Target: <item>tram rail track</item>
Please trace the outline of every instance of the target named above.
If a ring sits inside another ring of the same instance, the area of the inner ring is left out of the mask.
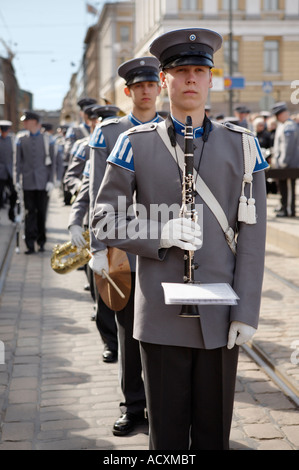
[[[242,346],[243,351],[262,369],[293,403],[299,408],[299,385],[280,367],[275,363],[275,359],[269,354],[259,345],[259,341],[254,339]],[[298,294],[298,300],[299,298],[299,285],[297,285],[276,272],[271,267],[265,266],[265,274],[271,277],[280,284],[287,287]],[[299,362],[298,364],[298,370],[299,368]]]

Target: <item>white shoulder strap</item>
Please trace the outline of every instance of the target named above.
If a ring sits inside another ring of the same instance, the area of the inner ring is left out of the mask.
[[[257,149],[254,137],[246,133],[242,133],[242,138],[244,158],[244,173],[242,185],[242,190],[239,202],[238,220],[245,223],[250,224],[256,224],[256,213],[255,200],[252,195],[252,183],[253,179],[252,174],[256,163],[257,157]],[[250,197],[247,199],[245,195],[245,185],[250,183]]]
[[[201,197],[214,214],[218,221],[224,233],[229,246],[233,253],[236,254],[236,248],[235,235],[233,229],[229,225],[227,218],[222,208],[219,203],[205,183],[199,175],[197,175],[194,169],[194,181],[196,181],[196,191]],[[167,132],[166,128],[165,121],[163,121],[158,124],[156,128],[159,135],[175,160],[176,162],[176,156],[175,151],[170,142]],[[178,162],[181,170],[183,171],[184,167],[184,154],[182,150],[178,144],[177,149]]]
[[[49,151],[50,145],[50,137],[48,133],[46,131],[43,135],[45,150],[46,157],[45,160],[45,165],[48,166],[52,164],[52,160],[50,156],[50,149]]]
[[[82,131],[84,135],[84,137],[88,137],[90,134],[84,125],[84,123],[81,123],[80,126],[79,126]]]

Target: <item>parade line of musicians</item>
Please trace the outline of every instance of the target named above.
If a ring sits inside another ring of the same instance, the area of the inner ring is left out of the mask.
[[[239,346],[251,338],[258,326],[265,253],[266,201],[268,193],[280,194],[280,205],[276,209],[276,217],[295,217],[295,179],[269,180],[265,171],[269,168],[299,168],[299,115],[290,116],[286,102],[276,103],[271,112],[252,112],[243,105],[236,106],[234,118],[212,113],[206,103],[212,83],[213,54],[222,47],[222,38],[217,32],[199,28],[168,31],[150,45],[150,55],[125,62],[117,70],[124,83],[124,93],[131,101],[131,111],[126,115],[115,105],[100,105],[88,96],[78,101],[81,123],[70,126],[62,125],[57,129],[42,121],[34,110],[25,110],[20,118],[24,128],[14,136],[11,132],[12,121],[0,121],[0,208],[7,210],[10,221],[18,222],[17,200],[22,200],[25,210],[24,227],[25,255],[45,251],[46,237],[46,218],[49,196],[54,187],[61,188],[65,205],[71,206],[67,228],[73,245],[79,249],[85,246],[84,232],[89,229],[91,260],[84,267],[95,308],[94,318],[104,346],[102,360],[107,363],[119,361],[120,381],[123,398],[120,404],[120,415],[111,426],[115,436],[126,436],[140,424],[149,425],[149,449],[192,450],[228,450]],[[192,117],[195,179],[202,178],[224,211],[230,232],[224,232],[213,210],[197,192],[194,200],[203,207],[203,217],[197,220],[175,214],[171,220],[156,221],[158,237],[141,237],[135,240],[116,235],[129,221],[127,208],[137,203],[149,209],[152,204],[182,205],[183,168],[180,164],[180,153],[184,151],[186,115]],[[194,253],[194,282],[229,283],[240,298],[237,305],[204,305],[196,317],[180,318],[178,305],[165,305],[161,282],[183,283],[185,252]],[[113,246],[126,253],[131,270],[131,290],[125,306],[118,311],[111,310],[102,299],[96,284],[95,275],[105,277],[104,272],[109,272],[108,248]],[[156,101],[163,88],[169,93],[170,112],[156,111]],[[113,222],[116,214],[118,218],[113,227],[113,237],[108,231],[102,234],[103,221]],[[120,195],[126,199],[124,213],[117,213]],[[248,156],[243,143],[248,141]]]

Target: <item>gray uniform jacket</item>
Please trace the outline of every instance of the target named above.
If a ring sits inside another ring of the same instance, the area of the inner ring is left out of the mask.
[[[82,227],[84,225],[89,225],[89,176],[84,175],[82,180],[82,184],[79,192],[74,203],[72,205],[69,217],[68,229],[72,225],[78,225]]]
[[[40,133],[33,135],[28,133],[18,138],[16,145],[16,182],[20,182],[20,178],[22,175],[22,185],[24,190],[45,190],[47,182],[53,182],[56,164],[55,159],[55,149],[54,140],[50,140],[49,145],[49,159],[46,154],[45,139],[46,137]]]
[[[90,149],[89,145],[90,135],[76,142],[76,150],[72,157],[64,178],[64,183],[69,191],[73,194],[80,188],[82,181],[82,177],[84,169],[86,163],[89,159]]]
[[[200,318],[179,318],[180,306],[165,305],[162,282],[182,283],[184,273],[183,252],[180,248],[159,249],[163,220],[159,220],[159,212],[153,209],[162,204],[180,206],[182,194],[181,175],[176,163],[159,136],[154,126],[141,126],[121,136],[108,160],[107,170],[96,200],[92,224],[95,235],[104,239],[106,243],[138,255],[135,297],[134,338],[145,342],[210,349],[226,346],[230,321],[236,320],[257,328],[258,323],[264,266],[266,224],[266,195],[264,171],[257,171],[269,166],[264,161],[259,164],[253,176],[253,196],[256,200],[257,225],[238,224],[238,208],[244,170],[242,142],[242,133],[214,122],[200,164],[200,174],[226,213],[230,226],[238,229],[237,256],[233,254],[227,243],[222,230],[214,215],[200,197],[196,195],[196,204],[203,204],[203,244],[201,249],[195,252],[195,262],[200,266],[195,272],[195,280],[204,283],[230,283],[240,298],[237,306],[200,306]],[[134,225],[130,228],[131,236],[127,232],[132,221],[127,214],[127,209],[133,202],[134,194],[140,206],[141,216],[145,221],[147,232],[143,231],[142,236],[134,237]],[[199,136],[194,141],[194,167],[198,167],[203,141]],[[183,147],[183,136],[177,134],[178,143]],[[171,217],[179,217],[177,212]],[[103,221],[106,225],[103,231]]]
[[[73,146],[76,141],[85,137],[88,137],[90,134],[90,128],[85,123],[81,123],[80,125],[69,128],[65,137],[64,156],[64,166],[68,166],[70,160],[71,152]]]
[[[293,120],[289,119],[284,123],[280,123],[277,128],[275,135],[274,146],[274,160],[276,168],[299,168],[299,127]]]
[[[121,118],[115,118],[104,121],[96,127],[90,142],[91,151],[90,156],[90,186],[89,190],[91,214],[91,219],[93,215],[92,210],[102,181],[104,176],[107,164],[107,159],[113,148],[120,134],[135,126],[139,126],[141,124],[130,112],[130,114]],[[96,239],[92,231],[91,234],[91,244],[90,244],[92,252],[102,250],[106,247],[103,243]],[[129,255],[131,265],[131,269],[135,271],[135,257]],[[159,122],[163,119],[157,114],[152,122]]]
[[[0,137],[0,180],[7,180],[10,176],[12,179],[13,173],[13,145],[12,140],[10,136],[8,136],[4,139],[1,135]]]

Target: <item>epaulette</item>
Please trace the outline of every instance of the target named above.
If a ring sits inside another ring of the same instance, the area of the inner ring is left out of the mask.
[[[115,117],[117,118],[106,119],[101,123],[100,123],[99,127],[101,127],[101,128],[111,124],[118,124],[120,122],[120,118],[119,118]]]
[[[225,122],[227,123],[223,123],[223,126],[232,131],[238,132],[241,133],[246,133],[246,134],[254,136],[254,134],[248,129],[237,125],[229,122]]]
[[[131,128],[125,133],[128,135],[144,132],[148,132],[152,131],[156,129],[158,123],[145,123],[147,124],[142,124]]]

